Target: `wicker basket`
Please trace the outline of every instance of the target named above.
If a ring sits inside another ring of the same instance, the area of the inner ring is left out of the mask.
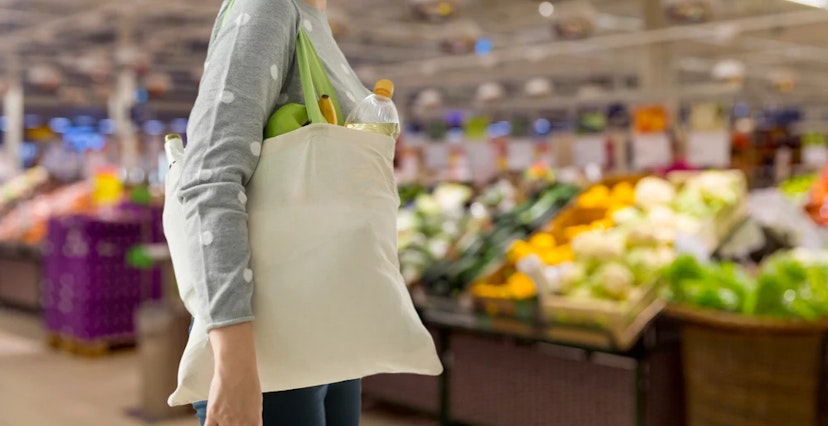
[[[682,321],[682,348],[687,419],[687,426],[818,426],[821,382],[825,339],[828,321],[810,322],[757,318],[681,306],[671,305],[666,310],[667,314]]]

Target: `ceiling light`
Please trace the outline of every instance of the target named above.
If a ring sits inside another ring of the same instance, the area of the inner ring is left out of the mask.
[[[741,61],[730,59],[723,60],[715,64],[712,70],[712,77],[717,80],[731,81],[740,80],[744,78],[746,71],[745,65]]]
[[[787,0],[790,2],[797,3],[802,5],[820,8],[828,8],[828,0]]]
[[[549,1],[545,1],[539,4],[539,12],[543,17],[548,18],[552,16],[554,12],[555,8],[553,4]]]

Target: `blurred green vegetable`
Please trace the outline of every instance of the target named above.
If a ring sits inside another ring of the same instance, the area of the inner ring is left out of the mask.
[[[762,264],[755,279],[738,265],[731,262],[703,264],[691,256],[681,256],[663,273],[668,285],[671,301],[712,309],[749,315],[772,316],[815,320],[828,315],[828,259],[825,254],[794,250],[779,253],[770,257]]]

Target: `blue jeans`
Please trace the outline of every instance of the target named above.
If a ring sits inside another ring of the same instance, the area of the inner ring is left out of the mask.
[[[361,407],[361,380],[352,380],[339,383],[279,392],[265,393],[263,397],[263,426],[359,426]],[[207,402],[203,401],[194,404],[194,408],[202,426],[205,422],[207,407]]]

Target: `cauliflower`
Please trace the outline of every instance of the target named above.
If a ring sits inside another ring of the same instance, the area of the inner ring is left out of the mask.
[[[698,190],[707,202],[715,206],[733,205],[738,201],[743,192],[742,181],[739,177],[739,175],[732,172],[720,171],[709,171],[700,174],[688,181],[687,185]]]
[[[687,214],[680,213],[675,215],[675,228],[677,232],[682,234],[689,235],[697,235],[700,233],[702,226],[702,222],[699,220]]]
[[[695,176],[687,181],[675,200],[675,206],[678,211],[699,217],[709,216],[725,207],[736,204],[745,192],[744,181],[738,173],[722,171],[708,171]]]
[[[611,261],[620,258],[624,253],[626,246],[626,235],[618,230],[605,231],[598,230],[585,232],[577,236],[571,243],[572,249],[574,254],[577,259],[605,261]]]
[[[619,225],[623,225],[636,222],[641,220],[642,216],[639,210],[633,207],[628,207],[616,211],[612,213],[612,218],[613,222]]]
[[[451,212],[462,211],[464,206],[471,198],[473,194],[471,188],[465,185],[450,183],[444,183],[437,186],[434,191],[433,196],[437,203],[444,212]]]
[[[570,292],[586,279],[586,270],[584,265],[576,263],[568,263],[546,269],[545,274],[551,285],[553,291],[562,294],[566,294]]]
[[[654,245],[658,242],[656,228],[652,226],[645,221],[641,221],[632,226],[627,227],[628,231],[627,241],[630,246],[650,246]]]
[[[656,244],[672,244],[677,236],[676,225],[676,213],[671,209],[664,206],[656,206],[647,213],[647,224],[652,230],[652,235]]]
[[[415,207],[416,211],[420,213],[424,216],[435,216],[440,214],[441,210],[440,205],[435,198],[430,195],[426,194],[421,194],[416,198],[415,203]]]
[[[428,251],[433,257],[438,259],[443,257],[447,254],[451,244],[449,240],[439,238],[435,238],[428,242],[427,249]]]
[[[620,301],[627,299],[630,292],[634,286],[634,275],[627,267],[619,263],[609,263],[600,267],[595,273],[593,277],[594,281],[593,292],[598,296]]]
[[[676,192],[674,186],[669,182],[663,179],[655,177],[645,177],[638,182],[635,189],[635,201],[638,206],[646,210],[661,205],[668,205],[672,203],[676,196]]]

